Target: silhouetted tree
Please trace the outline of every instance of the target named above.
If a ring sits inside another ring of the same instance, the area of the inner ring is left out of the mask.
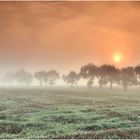
[[[32,82],[33,78],[32,74],[28,72],[23,69],[20,69],[22,70],[18,70],[15,74],[15,77],[18,83],[30,85],[29,84],[33,83]]]
[[[68,75],[63,75],[63,79],[65,83],[66,81],[69,85],[70,83],[72,88],[74,84],[77,84],[77,82],[79,79],[79,75],[75,73],[77,72],[73,71],[70,71]]]
[[[98,67],[97,77],[98,79],[98,83],[101,90],[104,84],[105,86],[108,82],[107,78],[104,72],[104,69],[101,65],[100,67]]]
[[[103,64],[105,65],[101,65],[98,69],[98,73],[97,76],[99,80],[99,84],[101,89],[103,85],[109,83],[110,85],[110,89],[114,88],[113,87],[113,84],[118,82],[119,80],[119,72],[120,74],[119,68],[118,70],[115,66],[111,65]]]
[[[92,88],[93,82],[94,84],[93,79],[89,79],[87,82],[87,86],[90,88]]]
[[[46,71],[37,71],[39,72],[35,72],[34,75],[36,79],[40,82],[40,86],[42,86],[44,82],[46,84],[48,80],[48,75]]]
[[[50,85],[54,85],[56,80],[59,79],[59,73],[55,70],[51,70],[47,72],[47,79]]]
[[[126,89],[127,91],[128,86],[135,85],[137,84],[136,74],[134,68],[132,67],[125,67],[127,68],[122,68],[121,71],[121,83],[123,86],[125,91]]]
[[[88,79],[87,85],[90,89],[91,88],[94,82],[94,80],[97,75],[97,68],[98,70],[97,66],[91,63],[88,64],[83,66],[82,66],[80,70],[80,76],[84,78],[84,79]]]
[[[140,65],[137,65],[135,68],[135,70],[137,78],[137,84],[140,85]]]

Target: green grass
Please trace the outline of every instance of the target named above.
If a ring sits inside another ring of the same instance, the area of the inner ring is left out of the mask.
[[[87,88],[72,88],[74,89],[66,88],[57,88],[59,87],[51,89],[51,88],[46,89],[32,88],[23,89],[21,88],[11,88],[7,89],[1,88],[0,91],[0,138],[92,138],[96,139],[109,138],[131,138],[136,139],[140,138],[140,96],[139,89],[131,89],[125,92],[121,89],[114,89],[112,92],[108,89],[103,90],[95,89],[88,90]]]

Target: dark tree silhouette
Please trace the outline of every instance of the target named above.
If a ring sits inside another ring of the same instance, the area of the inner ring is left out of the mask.
[[[135,68],[135,70],[137,78],[137,83],[140,87],[140,65],[137,65]]]
[[[28,85],[32,83],[33,78],[32,74],[28,72],[23,69],[20,69],[22,70],[18,70],[15,74],[15,77],[18,83],[23,84],[27,84]]]
[[[121,71],[121,83],[123,86],[124,90],[127,90],[128,86],[135,85],[137,84],[137,80],[135,70],[134,68],[129,66],[130,67],[122,68]]]
[[[82,66],[80,70],[80,76],[84,78],[84,79],[88,79],[87,85],[90,89],[91,88],[94,82],[94,80],[97,75],[97,70],[98,70],[97,66],[91,63],[89,63],[89,64]]]
[[[101,65],[100,67],[98,67],[97,77],[98,79],[98,83],[101,90],[104,84],[105,86],[108,82],[108,81],[104,72],[104,69]]]
[[[76,85],[77,83],[77,82],[79,79],[79,75],[75,73],[77,72],[74,71],[70,71],[68,75],[63,75],[63,79],[65,83],[66,81],[69,85],[70,83],[72,88],[73,87],[75,83]]]
[[[99,80],[98,79],[99,83],[101,89],[103,85],[109,83],[110,85],[110,89],[114,88],[113,87],[113,84],[116,83],[118,83],[119,79],[119,72],[120,74],[119,68],[118,70],[115,66],[111,65],[103,64],[105,65],[101,65],[98,69],[98,72],[97,77]]]
[[[40,86],[42,86],[44,82],[46,84],[48,80],[48,75],[46,71],[37,71],[39,72],[35,72],[34,75],[36,79],[40,82]]]
[[[55,70],[51,70],[47,72],[47,77],[46,77],[48,82],[49,82],[50,85],[54,85],[56,80],[59,79],[59,73]]]

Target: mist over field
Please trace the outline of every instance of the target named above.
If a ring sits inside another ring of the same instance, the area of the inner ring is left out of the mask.
[[[88,1],[30,1],[26,2],[8,1],[0,1],[0,139],[140,139],[140,41],[139,37],[140,33],[140,2],[111,1],[106,2]]]

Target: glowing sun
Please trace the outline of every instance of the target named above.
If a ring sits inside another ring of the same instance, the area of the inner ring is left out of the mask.
[[[118,53],[119,54],[114,54],[113,57],[113,61],[118,63],[122,61],[122,55]]]

